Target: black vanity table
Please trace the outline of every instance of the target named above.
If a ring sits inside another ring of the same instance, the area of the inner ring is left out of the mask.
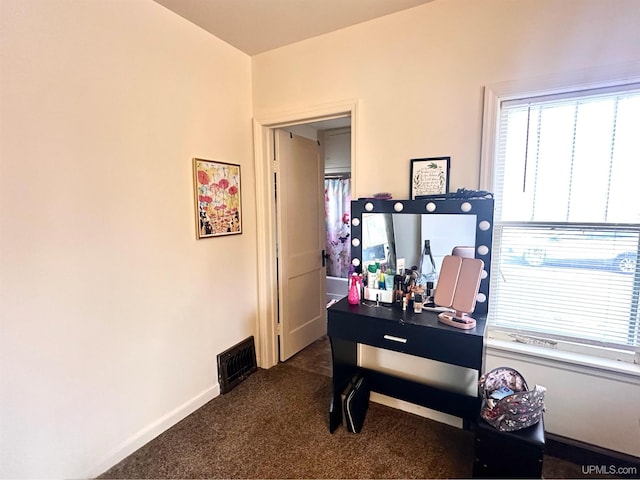
[[[412,200],[359,199],[351,202],[351,264],[365,272],[367,264],[379,260],[395,271],[399,259],[405,259],[408,267],[419,263],[416,255],[429,239],[435,260],[435,266],[439,272],[443,256],[449,255],[456,246],[471,248],[476,258],[483,260],[484,268],[475,309],[471,316],[477,321],[476,327],[469,330],[458,329],[438,321],[438,312],[427,311],[417,314],[408,309],[404,312],[399,306],[369,306],[373,301],[350,306],[346,297],[328,309],[328,334],[331,343],[333,366],[333,392],[330,409],[330,431],[334,431],[342,422],[341,395],[355,373],[362,372],[368,381],[371,391],[436,410],[462,418],[465,429],[474,424],[480,411],[481,401],[479,397],[455,392],[370,369],[358,366],[358,343],[467,368],[477,372],[476,383],[483,371],[484,348],[489,292],[494,203],[493,198],[445,195],[423,197]]]
[[[473,314],[477,322],[475,329],[463,330],[438,322],[437,312],[427,311],[418,314],[391,306],[370,306],[366,304],[351,305],[346,297],[328,309],[328,334],[331,344],[333,367],[333,393],[331,403],[329,428],[332,433],[342,422],[341,394],[355,373],[362,372],[368,380],[372,391],[463,418],[465,428],[476,421],[480,408],[480,398],[450,391],[369,369],[358,367],[357,362],[358,343],[417,356],[476,370],[479,376],[482,372],[484,355],[484,338],[486,327],[486,314]]]

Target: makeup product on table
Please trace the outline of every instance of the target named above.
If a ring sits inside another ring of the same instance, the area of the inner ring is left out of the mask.
[[[418,313],[416,314],[422,313],[423,307],[423,299],[422,294],[417,293],[419,294],[415,294],[414,299],[414,313]]]

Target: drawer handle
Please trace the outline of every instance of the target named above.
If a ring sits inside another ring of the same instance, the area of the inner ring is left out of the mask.
[[[393,341],[401,343],[406,343],[407,341],[407,339],[399,337],[388,335],[384,335],[384,339]]]

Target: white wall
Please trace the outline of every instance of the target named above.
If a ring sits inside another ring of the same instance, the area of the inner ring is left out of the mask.
[[[218,393],[216,354],[255,332],[256,286],[251,274],[256,268],[256,247],[250,58],[152,1],[0,0],[0,155],[0,478],[76,478],[96,475]],[[196,241],[191,158],[197,157],[241,164],[244,234]],[[243,274],[242,285],[228,279]]]
[[[252,57],[254,116],[268,118],[280,112],[297,111],[346,99],[358,99],[357,148],[354,198],[382,191],[391,192],[395,198],[408,198],[410,159],[434,156],[452,156],[450,188],[478,188],[483,94],[483,85],[548,75],[559,76],[615,64],[617,71],[640,60],[640,31],[637,27],[640,16],[640,1],[630,0],[437,0],[425,5]],[[530,382],[549,386],[547,431],[640,457],[640,385],[612,375],[608,379],[545,365],[520,357],[516,362]],[[490,350],[487,361],[488,367],[507,361]],[[616,414],[604,415],[599,405],[607,405]]]
[[[363,196],[382,191],[391,192],[395,198],[408,198],[409,159],[433,156],[451,155],[451,189],[478,187],[483,85],[487,84],[640,59],[637,21],[640,5],[634,0],[436,0],[424,5],[252,57],[254,98],[254,116],[262,118],[273,114],[349,99],[359,99],[356,195]]]

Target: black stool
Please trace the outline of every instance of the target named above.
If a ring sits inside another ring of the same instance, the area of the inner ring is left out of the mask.
[[[538,423],[527,428],[510,432],[501,432],[481,419],[478,419],[475,438],[475,457],[473,469],[473,478],[542,478],[543,457],[545,444],[545,435],[542,417]]]

